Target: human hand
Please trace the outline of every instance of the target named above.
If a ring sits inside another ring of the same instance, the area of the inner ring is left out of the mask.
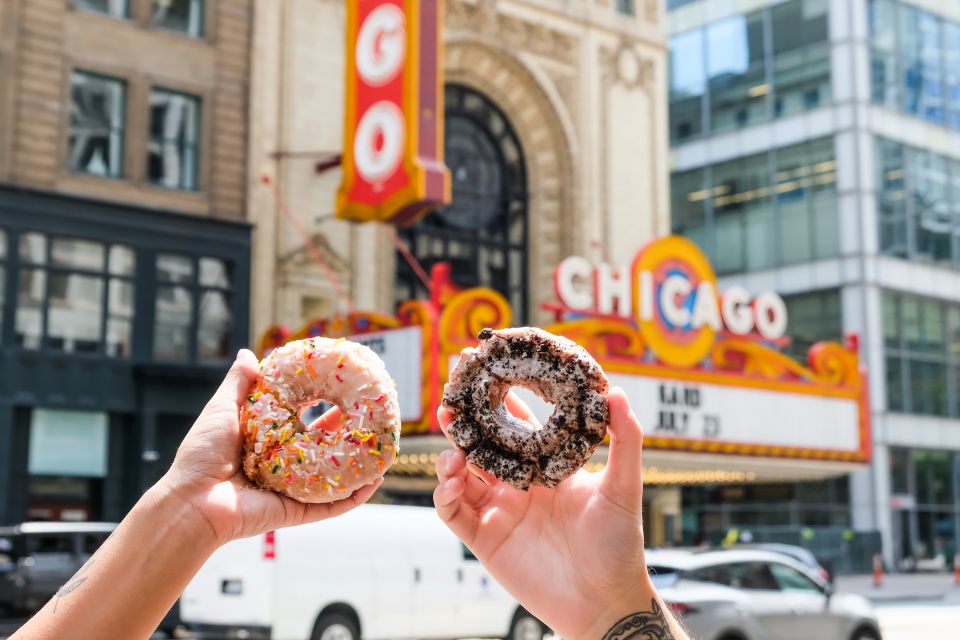
[[[641,453],[643,433],[623,391],[616,388],[609,393],[610,423],[609,461],[604,470],[593,474],[582,469],[553,489],[536,486],[522,492],[467,464],[463,451],[455,449],[442,452],[436,464],[440,483],[433,496],[439,515],[494,576],[531,613],[541,619],[565,639],[617,637],[629,629],[647,628],[649,633],[635,638],[683,638],[683,632],[656,596],[646,569],[641,511],[642,493]],[[509,411],[536,426],[536,419],[523,402],[509,393],[505,400]],[[437,415],[444,433],[454,415],[442,406]]]
[[[244,475],[241,466],[242,443],[239,422],[239,408],[257,374],[258,362],[253,353],[245,349],[240,352],[221,385],[181,443],[171,468],[157,485],[157,491],[174,494],[189,504],[200,522],[208,528],[215,544],[280,528],[313,522],[342,514],[367,501],[382,482],[382,477],[358,490],[348,498],[328,504],[305,504],[273,492],[256,489]],[[338,409],[326,413],[315,425],[321,428],[338,426],[340,415]]]

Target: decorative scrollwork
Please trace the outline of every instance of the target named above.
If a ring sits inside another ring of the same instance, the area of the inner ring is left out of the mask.
[[[854,387],[860,384],[860,375],[857,356],[836,343],[819,343],[812,348],[808,356],[810,368],[805,367],[788,356],[755,342],[739,338],[723,338],[716,341],[710,355],[713,366],[718,370],[736,372],[749,376],[775,380],[800,380],[826,387],[848,386]]]
[[[508,302],[502,295],[492,289],[482,288],[472,288],[460,292],[451,297],[441,313],[439,323],[439,336],[444,353],[457,353],[461,348],[476,345],[478,332],[486,327],[497,329],[510,327],[511,319],[511,310]]]
[[[544,328],[548,331],[566,337],[581,345],[596,358],[628,359],[639,360],[645,355],[646,347],[638,329],[628,322],[604,318],[589,318],[557,323]]]

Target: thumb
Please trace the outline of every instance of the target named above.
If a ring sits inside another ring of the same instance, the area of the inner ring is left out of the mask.
[[[247,349],[241,349],[238,353],[236,359],[226,374],[224,379],[215,393],[204,409],[202,414],[207,414],[211,412],[228,410],[235,410],[246,396],[258,373],[258,362],[254,354]]]
[[[630,408],[628,399],[622,388],[616,387],[609,392],[608,397],[610,416],[609,436],[610,442],[608,461],[601,480],[601,489],[606,496],[632,511],[639,513],[642,503],[642,469],[641,464],[642,454],[643,432],[638,420]]]

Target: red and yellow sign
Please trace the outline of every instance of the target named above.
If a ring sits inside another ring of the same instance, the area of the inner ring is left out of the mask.
[[[449,202],[451,198],[450,176],[443,162],[442,0],[352,0],[347,2],[346,73],[344,140],[342,158],[343,178],[337,194],[336,217],[357,221],[380,221],[401,224],[412,222],[431,209]]]
[[[629,269],[602,263],[594,265],[584,258],[575,255],[566,259],[555,269],[554,288],[561,305],[548,304],[544,307],[557,312],[558,318],[586,316],[620,320],[631,319],[647,345],[664,365],[684,368],[697,366],[705,360],[719,335],[742,336],[754,335],[761,340],[775,344],[783,338],[787,323],[787,310],[781,297],[773,292],[761,293],[752,298],[742,287],[732,287],[722,293],[718,291],[717,279],[707,258],[694,243],[684,237],[670,236],[649,243],[636,254]]]

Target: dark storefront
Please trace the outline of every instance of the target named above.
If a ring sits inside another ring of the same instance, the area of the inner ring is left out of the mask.
[[[246,224],[140,208],[0,186],[0,524],[33,519],[119,520],[140,494],[168,468],[179,442],[248,335],[249,283],[251,228]]]

